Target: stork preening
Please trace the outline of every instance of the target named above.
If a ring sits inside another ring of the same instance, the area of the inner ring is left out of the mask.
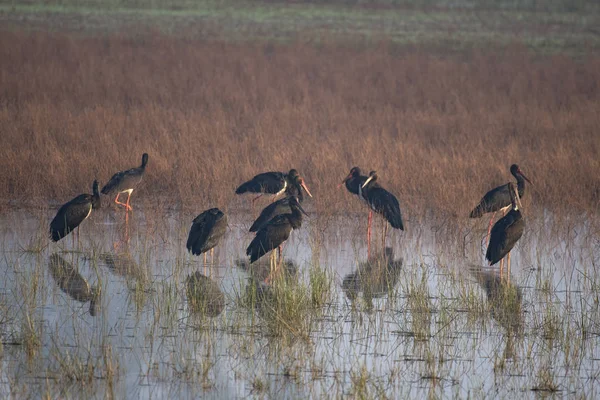
[[[214,249],[226,233],[227,225],[227,217],[222,211],[217,208],[211,208],[198,215],[193,221],[191,226],[186,245],[186,249],[194,255],[204,254],[204,262],[206,266],[206,252],[211,251],[211,259],[214,258]]]
[[[92,209],[99,209],[101,206],[100,196],[98,190],[98,183],[95,179],[92,186],[93,194],[81,194],[65,204],[61,206],[56,215],[50,224],[50,235],[52,240],[56,242],[62,239],[81,224],[91,213]]]

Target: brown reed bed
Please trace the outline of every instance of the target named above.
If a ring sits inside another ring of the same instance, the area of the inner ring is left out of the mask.
[[[359,209],[349,194],[334,188],[353,165],[379,172],[381,183],[399,197],[402,207],[410,213],[431,210],[447,215],[466,215],[487,189],[512,179],[507,168],[517,162],[535,184],[526,197],[526,203],[557,211],[569,208],[581,211],[596,211],[600,200],[600,57],[590,56],[576,60],[562,55],[536,57],[522,47],[442,55],[424,50],[401,50],[385,42],[368,49],[330,44],[319,47],[296,43],[282,45],[221,43],[178,39],[155,33],[127,36],[84,37],[51,33],[2,32],[0,39],[0,191],[3,204],[40,205],[68,200],[78,193],[89,192],[94,177],[105,183],[115,171],[139,165],[142,152],[150,153],[146,179],[133,196],[134,205],[201,208],[211,204],[234,208],[246,203],[237,201],[233,190],[240,183],[261,171],[300,169],[315,197],[316,210]]]

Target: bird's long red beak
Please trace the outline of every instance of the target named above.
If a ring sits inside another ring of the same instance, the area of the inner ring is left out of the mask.
[[[520,169],[518,171],[524,179],[532,185],[534,184],[523,174],[523,173]]]
[[[337,186],[338,189],[342,187],[342,185],[344,185],[347,181],[348,180],[352,177],[352,174],[349,174],[349,175],[345,177],[343,181],[339,184]]]
[[[303,181],[299,184],[301,184],[301,186],[311,198],[313,197],[306,185]]]

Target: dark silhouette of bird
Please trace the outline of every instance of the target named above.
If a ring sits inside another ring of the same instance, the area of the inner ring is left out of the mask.
[[[222,211],[217,208],[211,208],[198,215],[193,221],[188,237],[186,248],[194,255],[205,254],[205,263],[206,261],[206,252],[215,248],[226,233],[227,225],[227,217]]]
[[[511,199],[511,210],[502,218],[495,223],[491,231],[491,235],[486,254],[486,258],[490,265],[494,265],[508,255],[507,264],[508,275],[510,276],[510,252],[522,235],[525,227],[525,222],[520,211],[521,205],[519,195],[512,181],[508,186]],[[502,264],[501,262],[500,272],[502,276]]]
[[[65,204],[61,206],[56,215],[50,224],[50,236],[53,241],[58,241],[67,235],[81,224],[91,213],[92,209],[99,209],[101,205],[100,198],[98,191],[98,183],[95,179],[93,183],[93,194],[81,194]]]
[[[489,236],[493,220],[497,211],[501,211],[504,213],[511,207],[511,195],[508,186],[510,184],[505,184],[492,189],[486,193],[475,208],[470,212],[470,218],[479,218],[485,214],[490,212],[494,213],[489,223],[488,230],[488,238]],[[521,198],[525,192],[525,180],[531,184],[531,182],[522,172],[517,163],[510,166],[510,173],[516,178],[517,182],[518,193]]]
[[[280,246],[288,239],[292,230],[301,228],[302,222],[302,213],[306,214],[296,198],[290,198],[289,203],[291,209],[291,213],[283,214],[279,215],[272,219],[257,232],[255,237],[246,249],[246,255],[250,257],[251,264],[272,250],[279,248],[281,257],[281,250]]]
[[[258,230],[272,219],[278,215],[291,213],[290,198],[297,197],[299,203],[303,202],[303,190],[312,198],[312,195],[306,186],[302,177],[298,175],[293,178],[291,183],[287,187],[285,192],[286,196],[285,198],[275,201],[264,208],[259,216],[252,225],[249,230],[251,232],[256,232]]]
[[[80,275],[71,263],[65,260],[58,253],[54,253],[50,256],[49,263],[49,270],[58,287],[65,293],[75,300],[84,303],[90,302],[89,311],[91,316],[97,315],[97,302],[101,292],[95,287],[90,286],[87,280]]]
[[[363,175],[361,175],[361,171],[359,167],[353,167],[350,172],[342,182],[338,186],[338,188],[344,184],[349,192],[359,197],[361,200],[366,201],[366,200],[361,194],[361,186],[364,184],[368,177]]]
[[[148,154],[144,153],[142,156],[142,162],[140,167],[133,168],[115,173],[105,186],[102,188],[101,193],[107,195],[113,195],[116,193],[115,203],[124,206],[127,211],[132,210],[130,204],[130,197],[132,192],[140,183],[143,177],[148,160]],[[128,195],[126,203],[118,202],[120,193],[127,193]]]
[[[236,194],[253,193],[259,193],[261,194],[252,201],[254,201],[264,194],[274,194],[275,198],[284,193],[288,185],[299,175],[297,170],[291,169],[287,174],[280,172],[267,172],[256,175],[250,180],[240,185],[236,190]]]
[[[390,224],[393,228],[403,230],[404,228],[399,203],[396,197],[378,184],[377,180],[378,178],[376,171],[371,171],[367,179],[360,188],[359,192],[361,196],[363,196],[373,211],[383,216]],[[387,230],[387,225],[384,225],[384,229]],[[385,239],[385,231],[384,233],[384,241]]]

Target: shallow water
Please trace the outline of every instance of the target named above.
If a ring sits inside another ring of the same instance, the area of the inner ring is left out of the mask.
[[[407,232],[387,232],[391,262],[367,263],[366,215],[336,216],[311,216],[284,246],[284,256],[293,271],[287,281],[310,285],[309,270],[325,270],[332,283],[331,299],[308,315],[308,336],[297,326],[284,327],[290,334],[273,335],[264,311],[243,305],[248,288],[256,285],[249,272],[239,266],[252,235],[246,232],[252,221],[248,215],[230,215],[227,239],[216,248],[214,263],[205,269],[201,257],[189,256],[184,247],[193,215],[134,213],[125,225],[122,212],[103,208],[83,224],[78,243],[69,236],[57,244],[44,238],[48,222],[55,211],[34,213],[17,211],[2,215],[0,239],[0,336],[4,344],[0,362],[0,396],[100,397],[135,398],[239,398],[248,396],[281,398],[332,397],[400,398],[429,397],[532,397],[554,390],[559,396],[597,397],[600,353],[599,274],[600,244],[597,226],[585,218],[563,218],[560,222],[548,214],[529,219],[525,234],[512,253],[510,284],[497,278],[497,269],[482,269],[486,221],[407,220]],[[222,310],[194,313],[186,296],[186,277],[198,271],[209,278],[225,296]],[[381,220],[375,219],[373,253],[381,253]],[[268,273],[268,266],[255,274],[261,281]],[[89,307],[96,289],[95,307]]]

